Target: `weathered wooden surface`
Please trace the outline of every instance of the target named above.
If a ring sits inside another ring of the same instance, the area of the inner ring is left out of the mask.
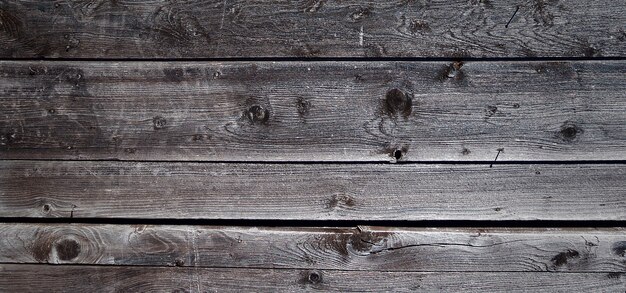
[[[301,64],[291,62],[175,63],[157,62],[22,62],[0,61],[0,159],[104,159],[137,160],[248,161],[396,161],[491,161],[498,155],[498,161],[526,160],[626,160],[626,61],[584,62],[472,62],[468,64],[441,62],[316,62]]]
[[[0,161],[0,217],[149,218],[260,219],[295,219],[412,220],[626,220],[626,166],[622,164],[521,164],[482,165],[422,164],[244,164],[204,163],[57,161]]]
[[[466,273],[454,272],[396,272],[270,269],[217,269],[193,268],[85,266],[7,265],[0,265],[0,291],[13,292],[206,292],[291,292],[314,291],[347,292],[531,292],[623,292],[626,287],[626,276],[622,273],[575,273],[485,272]]]
[[[260,268],[401,271],[509,271],[622,272],[626,272],[626,230],[622,228],[588,229],[554,229],[536,228],[532,229],[424,228],[385,228],[361,226],[357,228],[278,228],[139,225],[40,224],[0,224],[0,263],[32,263],[118,265],[219,267]]]
[[[482,57],[529,57],[562,56],[573,57],[624,56],[626,52],[626,5],[612,0],[533,0],[519,1],[511,0],[407,1],[403,0],[366,2],[354,0],[346,1],[307,0],[297,1],[236,0],[154,1],[115,1],[93,0],[71,1],[30,1],[0,1],[0,57],[158,58],[229,57]]]

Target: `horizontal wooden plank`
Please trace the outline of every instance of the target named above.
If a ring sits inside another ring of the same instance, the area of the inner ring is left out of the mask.
[[[626,61],[589,62],[472,62],[468,64],[440,62],[251,62],[214,63],[160,62],[0,62],[0,159],[81,159],[231,161],[489,161],[542,160],[626,160]]]
[[[236,57],[547,57],[564,56],[573,57],[624,56],[626,52],[626,6],[611,0],[582,1],[578,0],[544,0],[522,1],[508,0],[406,1],[402,0],[365,2],[356,0],[342,1],[309,0],[289,1],[246,0],[142,1],[30,1],[0,1],[0,57],[147,58]]]
[[[376,164],[268,164],[130,162],[58,161],[0,161],[0,217],[151,218],[264,219],[285,219],[330,220],[341,219],[364,220],[626,220],[626,164],[549,164],[545,165],[515,164],[488,165]]]
[[[34,264],[38,263],[96,265],[153,266],[183,266],[219,268],[265,268],[388,271],[463,272],[496,271],[626,272],[626,228],[585,229],[549,229],[545,228],[523,229],[488,228],[484,229],[464,228],[385,228],[360,226],[356,228],[282,228],[134,225],[52,224],[0,224],[0,263],[13,263]]]
[[[512,292],[623,292],[626,287],[626,276],[622,273],[556,273],[482,272],[468,273],[450,272],[440,273],[343,271],[256,269],[219,269],[155,267],[73,266],[19,265],[0,265],[0,291],[7,292],[201,292],[299,292],[306,291],[349,292],[460,292]]]

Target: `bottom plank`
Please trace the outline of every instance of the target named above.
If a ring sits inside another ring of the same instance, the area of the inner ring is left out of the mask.
[[[334,292],[414,292],[418,291],[437,292],[571,292],[623,292],[626,288],[626,276],[621,273],[551,273],[529,272],[477,272],[471,273],[449,272],[388,272],[276,269],[240,269],[148,267],[84,266],[21,265],[0,265],[0,291],[5,292],[199,292],[276,292],[315,291],[320,290]]]

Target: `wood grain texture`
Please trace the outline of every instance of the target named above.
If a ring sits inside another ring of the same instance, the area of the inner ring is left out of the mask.
[[[370,164],[255,164],[64,161],[0,161],[0,217],[129,218],[278,219],[336,220],[341,219],[364,220],[626,220],[626,167],[622,164],[550,164],[546,165],[514,164],[490,165]]]
[[[92,266],[60,266],[0,264],[0,290],[8,292],[141,292],[300,292],[304,291],[351,292],[517,292],[623,292],[626,287],[626,276],[621,273],[564,273],[482,272],[470,273],[448,272],[442,273],[346,271],[255,269],[214,269],[192,268]]]
[[[582,1],[578,0],[502,0],[408,1],[404,0],[363,2],[358,0],[342,1],[311,0],[289,1],[248,0],[142,1],[118,1],[92,0],[70,1],[28,1],[0,1],[0,57],[145,58],[240,57],[547,57],[564,56],[569,57],[624,56],[626,52],[626,6],[611,0]]]
[[[40,224],[0,224],[0,263],[29,263],[151,266],[183,266],[219,268],[260,268],[394,271],[453,271],[464,272],[497,271],[517,272],[524,271],[600,272],[626,272],[626,230],[622,228],[584,229],[457,228],[384,228],[360,226],[356,228],[289,228],[185,226],[140,225]]]
[[[576,62],[472,62],[467,64],[440,62],[277,62],[229,62],[223,63],[145,62],[20,62],[0,61],[0,159],[104,159],[129,160],[244,161],[491,161],[502,148],[497,161],[572,160],[626,160],[626,61]]]

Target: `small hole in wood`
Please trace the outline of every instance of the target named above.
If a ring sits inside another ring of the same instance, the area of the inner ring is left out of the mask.
[[[44,204],[43,207],[43,212],[45,213],[49,213],[51,209],[50,205],[46,204]]]
[[[317,283],[321,282],[322,277],[321,276],[318,272],[310,272],[308,278],[309,282],[313,284],[317,284]]]
[[[402,158],[403,154],[402,155],[402,150],[395,150],[393,155],[396,160],[400,160]]]
[[[184,266],[185,263],[183,259],[178,258],[178,259],[175,260],[175,266]]]

